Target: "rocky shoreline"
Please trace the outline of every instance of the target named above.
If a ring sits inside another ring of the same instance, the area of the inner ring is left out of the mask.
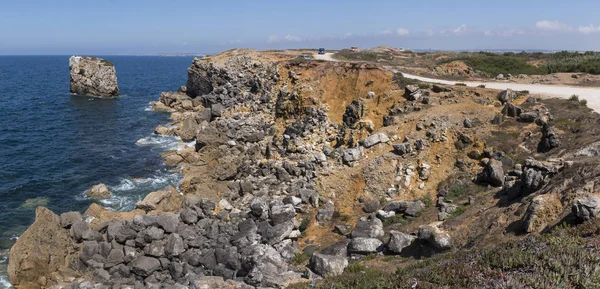
[[[176,92],[163,92],[153,109],[172,112],[172,123],[155,128],[155,134],[176,135],[186,142],[196,141],[192,147],[163,154],[166,163],[181,170],[184,176],[181,186],[151,193],[130,212],[116,213],[93,204],[83,215],[73,212],[56,215],[41,206],[37,209],[35,222],[11,249],[9,274],[15,288],[283,288],[292,284],[342,274],[350,261],[373,255],[404,255],[417,248],[420,254],[428,256],[466,244],[461,234],[444,222],[455,217],[465,206],[476,205],[478,196],[469,197],[467,205],[453,202],[452,188],[443,186],[444,180],[457,173],[471,176],[474,182],[514,199],[558,188],[551,178],[574,166],[573,157],[540,161],[530,158],[520,164],[501,151],[486,146],[481,132],[515,120],[538,132],[539,139],[529,138],[523,146],[544,153],[563,147],[558,130],[551,125],[553,115],[535,100],[514,104],[521,95],[506,90],[493,99],[478,92],[456,87],[435,86],[431,89],[410,85],[398,90],[390,72],[376,66],[360,63],[318,63],[297,61],[252,51],[237,50],[193,61],[188,71],[188,83]],[[578,194],[563,201],[541,194],[523,205],[530,208],[526,213],[512,216],[507,221],[522,218],[526,232],[537,232],[551,223],[572,206],[577,218],[584,220],[596,217],[600,209],[598,197]],[[456,107],[473,109],[472,119],[456,113]],[[402,230],[388,226],[393,222],[415,222]],[[501,208],[481,214],[499,214]],[[439,109],[436,114],[419,113]]]

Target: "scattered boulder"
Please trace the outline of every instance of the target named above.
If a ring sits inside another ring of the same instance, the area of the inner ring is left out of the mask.
[[[497,96],[497,99],[503,104],[508,103],[513,101],[517,96],[516,92],[510,89],[506,89],[508,90],[501,91]]]
[[[519,117],[522,111],[523,110],[519,107],[511,103],[505,103],[505,104],[501,112],[504,116],[515,117]]]
[[[392,230],[391,232],[390,230],[390,239],[387,245],[388,250],[392,252],[397,254],[401,254],[403,250],[411,245],[416,238],[415,236]]]
[[[69,59],[70,77],[70,93],[80,95],[104,97],[110,97],[110,98],[119,96],[119,88],[118,88],[116,71],[114,65],[110,62],[100,58],[92,57],[73,56]]]
[[[544,228],[548,224],[554,220],[562,213],[563,209],[560,199],[556,194],[543,194],[535,197],[531,202],[524,217],[523,223],[525,231],[529,233],[534,232],[538,232]]]
[[[380,143],[386,143],[390,140],[389,139],[387,135],[383,133],[376,133],[360,141],[360,143],[363,147],[368,148],[369,148]]]
[[[412,152],[412,146],[410,143],[406,142],[405,142],[401,144],[394,144],[393,147],[395,153],[401,156]]]
[[[519,115],[519,120],[523,122],[530,123],[531,123],[535,122],[538,117],[538,113],[534,111],[529,111],[531,112],[524,112]]]
[[[448,233],[441,230],[437,227],[429,225],[425,225],[420,227],[418,233],[418,239],[428,242],[432,246],[438,249],[445,250],[450,249],[451,245],[451,239]]]
[[[481,182],[488,183],[494,186],[502,186],[504,183],[504,171],[502,166],[502,162],[495,159],[491,159],[487,164],[482,173],[478,174],[478,181]]]
[[[596,218],[600,215],[600,197],[595,195],[585,195],[585,196],[575,199],[572,206],[572,211],[575,216],[581,221],[587,221],[591,219]]]
[[[547,152],[551,150],[560,146],[560,142],[557,134],[553,128],[548,124],[547,123],[543,125],[542,130],[542,137],[539,143],[538,144],[538,152]]]
[[[357,237],[352,239],[348,245],[348,253],[353,254],[357,254],[362,255],[380,252],[383,248],[383,242],[380,240],[375,238]]]
[[[344,270],[348,265],[348,261],[345,257],[339,256],[333,256],[314,253],[311,258],[310,263],[311,267],[314,271],[316,273],[322,276],[337,276],[342,274]]]
[[[155,258],[145,256],[141,256],[134,260],[133,261],[131,267],[131,271],[135,274],[142,277],[147,277],[149,276],[161,267],[160,261]]]

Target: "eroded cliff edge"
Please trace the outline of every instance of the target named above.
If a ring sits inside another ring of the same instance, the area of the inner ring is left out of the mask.
[[[177,92],[163,93],[154,108],[172,111],[173,124],[157,127],[156,133],[177,135],[186,141],[197,141],[193,147],[165,153],[165,161],[185,173],[180,196],[174,189],[150,194],[134,212],[117,215],[96,206],[63,230],[69,233],[76,257],[70,265],[77,269],[67,278],[45,278],[48,285],[59,283],[66,288],[85,288],[94,284],[142,287],[200,288],[204,286],[277,287],[343,273],[349,262],[367,262],[377,255],[392,255],[400,267],[420,258],[468,247],[492,247],[500,242],[521,239],[524,233],[536,234],[565,220],[582,221],[597,217],[599,204],[595,186],[598,158],[596,130],[598,115],[579,103],[562,100],[544,100],[519,92],[449,86],[406,85],[402,78],[375,64],[294,60],[294,54],[236,50],[194,61],[188,71],[188,84]],[[29,246],[35,237],[21,239],[15,247]]]

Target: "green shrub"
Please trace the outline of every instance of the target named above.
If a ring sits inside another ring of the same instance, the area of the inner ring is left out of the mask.
[[[334,211],[332,218],[336,219],[343,222],[347,222],[350,221],[351,217],[348,215],[343,214],[338,211]]]
[[[293,263],[297,265],[301,265],[305,264],[308,260],[309,257],[306,255],[302,253],[296,253],[293,259]]]
[[[426,208],[428,208],[432,206],[433,205],[433,201],[429,195],[427,195],[422,198],[421,199],[421,200],[425,205]]]
[[[387,226],[395,224],[403,224],[407,222],[407,220],[401,215],[396,215],[394,216],[393,216],[384,220],[383,223],[386,227]]]
[[[425,83],[419,83],[418,86],[420,89],[429,89],[431,86],[429,84]]]
[[[464,83],[455,83],[455,86],[468,86]]]
[[[304,218],[301,222],[301,224],[299,225],[299,229],[302,233],[303,232],[307,229],[310,224],[310,219],[308,218]]]
[[[587,106],[587,102],[588,103],[586,99],[582,99],[581,98],[580,103],[582,106]]]
[[[481,84],[477,86],[480,88],[484,88],[487,86],[485,84]]]
[[[568,100],[571,101],[579,101],[579,95],[574,94],[570,96]]]

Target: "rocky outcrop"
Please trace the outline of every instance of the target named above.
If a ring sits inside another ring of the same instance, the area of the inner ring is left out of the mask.
[[[554,194],[546,194],[537,196],[532,200],[528,208],[523,221],[524,229],[528,233],[540,231],[547,225],[558,217],[562,213],[563,209],[562,205],[558,196]]]
[[[110,62],[101,58],[93,57],[73,56],[69,59],[70,77],[70,92],[78,95],[82,95],[104,97],[115,97],[119,96],[119,88],[118,88],[116,71],[114,65]]]
[[[99,184],[95,185],[87,191],[85,192],[86,196],[92,199],[98,200],[107,199],[111,197],[112,197],[112,193],[105,184]]]
[[[8,272],[11,283],[17,288],[22,289],[47,288],[53,285],[68,281],[72,277],[78,277],[82,274],[71,269],[77,267],[78,255],[72,248],[74,241],[70,235],[69,230],[61,225],[61,218],[42,206],[36,209],[36,218],[34,223],[24,232],[11,249],[10,254]],[[71,222],[69,217],[65,217],[62,223],[68,227]],[[71,263],[76,265],[70,268]]]

